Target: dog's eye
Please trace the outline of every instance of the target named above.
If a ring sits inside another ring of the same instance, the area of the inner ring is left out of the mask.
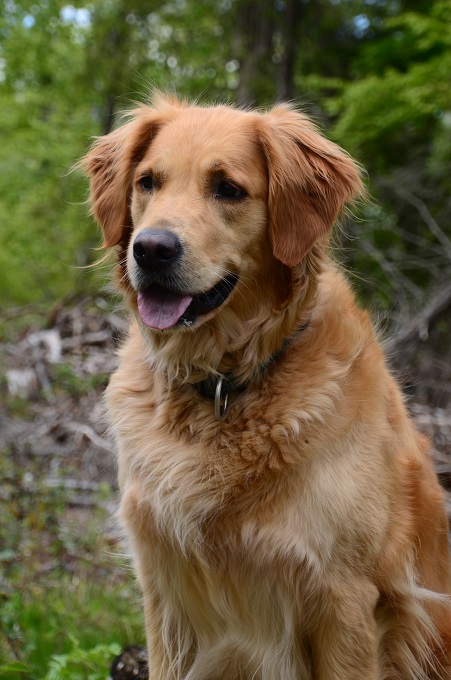
[[[215,189],[215,197],[221,199],[234,200],[238,200],[243,198],[246,196],[246,192],[240,187],[232,182],[228,180],[221,180],[217,185]]]
[[[144,191],[149,192],[151,192],[155,187],[155,183],[154,179],[151,175],[147,175],[141,177],[138,182],[139,187]]]

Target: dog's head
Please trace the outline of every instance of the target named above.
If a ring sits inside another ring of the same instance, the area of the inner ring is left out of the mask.
[[[142,106],[132,112],[128,122],[110,134],[99,138],[83,162],[91,179],[91,209],[102,227],[104,248],[118,246],[123,284],[137,309],[142,323],[150,329],[168,330],[200,325],[218,313],[219,308],[256,295],[278,285],[275,280],[281,271],[298,266],[316,244],[326,239],[334,222],[344,205],[362,192],[359,170],[350,157],[338,147],[320,135],[308,118],[284,104],[267,114],[237,110],[228,106],[200,107],[160,96],[153,107]]]

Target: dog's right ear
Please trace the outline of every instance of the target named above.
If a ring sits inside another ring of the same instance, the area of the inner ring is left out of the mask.
[[[114,131],[104,136],[97,138],[89,151],[79,164],[90,177],[90,201],[92,213],[101,226],[103,235],[103,249],[120,244],[131,225],[130,204],[131,183],[134,169],[142,158],[161,126],[176,115],[177,109],[175,105],[157,109],[142,105],[130,113],[131,120]]]

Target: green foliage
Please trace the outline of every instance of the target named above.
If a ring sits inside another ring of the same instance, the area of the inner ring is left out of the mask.
[[[359,73],[366,75],[344,85],[341,95],[329,100],[329,111],[339,119],[334,127],[334,135],[354,153],[365,159],[377,172],[388,172],[393,166],[412,158],[419,146],[423,154],[425,143],[430,142],[443,127],[444,112],[451,110],[451,93],[449,87],[449,77],[451,63],[451,2],[439,2],[432,5],[430,17],[410,12],[387,21],[386,26],[390,33],[381,39],[381,44],[376,40],[364,48],[357,63]]]
[[[1,56],[5,65],[4,79],[0,86],[0,127],[3,132],[0,154],[0,225],[2,245],[0,252],[0,286],[4,299],[14,304],[55,300],[71,292],[77,283],[78,275],[77,267],[90,259],[89,249],[97,239],[89,236],[88,219],[83,220],[83,211],[78,204],[85,194],[80,179],[67,174],[73,162],[82,152],[88,135],[96,131],[96,126],[85,106],[80,106],[67,76],[77,72],[83,62],[83,51],[72,30],[59,16],[64,3],[53,0],[37,5],[8,3],[1,22],[2,47]]]
[[[52,656],[49,662],[48,670],[42,680],[105,680],[107,670],[111,663],[113,658],[122,652],[119,643],[99,644],[92,648],[88,649],[81,648],[79,642],[72,638],[73,649],[66,654]],[[0,666],[0,677],[9,680],[26,676],[30,677],[30,667],[18,661],[10,663]]]
[[[13,680],[23,674],[28,673],[28,667],[20,662],[16,661],[0,666],[0,678],[4,678],[7,680]]]
[[[7,661],[11,650],[22,659],[13,670],[27,678],[67,678],[71,680],[79,678],[105,679],[113,657],[119,653],[120,648],[131,641],[142,640],[142,624],[139,604],[131,591],[123,586],[101,586],[59,573],[58,579],[54,573],[52,584],[48,583],[46,588],[26,581],[17,573],[10,580],[20,580],[24,593],[15,593],[3,598],[0,614],[0,631],[3,641],[0,645],[0,675],[11,680],[16,676],[5,674],[11,663]],[[57,675],[64,667],[64,674]]]
[[[120,653],[121,649],[117,643],[113,643],[109,645],[100,644],[93,648],[88,650],[82,649],[77,641],[73,640],[74,647],[68,654],[55,656],[51,659],[48,672],[45,676],[44,680],[105,680],[105,669],[110,665],[112,658]]]
[[[73,507],[73,492],[63,486],[48,486],[41,459],[30,457],[24,466],[23,456],[11,450],[0,451],[0,481],[2,489],[0,500],[0,646],[0,672],[9,680],[43,678],[65,663],[65,677],[76,678],[100,677],[104,680],[117,647],[142,641],[143,628],[140,602],[131,577],[105,532],[106,519],[111,512],[102,506],[114,498],[114,491],[104,485],[99,489],[91,508]],[[71,475],[69,461],[65,461],[64,474]],[[15,671],[8,675],[6,669],[11,668]]]
[[[434,288],[443,284],[450,263],[449,232],[451,208],[448,198],[451,191],[451,92],[449,86],[449,74],[451,70],[451,1],[439,0],[426,6],[388,16],[380,23],[374,37],[363,45],[354,62],[356,78],[347,82],[343,80],[339,91],[325,102],[326,109],[335,120],[331,133],[335,139],[363,162],[369,172],[372,195],[379,201],[379,208],[367,207],[363,214],[365,233],[361,243],[366,250],[358,252],[353,256],[353,265],[361,271],[367,270],[381,285],[371,296],[379,308],[407,310],[422,303]]]

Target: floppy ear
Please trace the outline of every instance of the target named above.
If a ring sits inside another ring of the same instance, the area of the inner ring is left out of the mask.
[[[285,105],[280,105],[262,117],[263,124],[259,130],[268,165],[269,183],[268,207],[269,211],[269,230],[274,256],[290,268],[299,263],[318,240],[327,235],[345,204],[364,193],[358,165],[339,147],[322,136],[308,118]]]
[[[115,246],[122,240],[127,230],[131,225],[131,218],[129,206],[133,171],[158,131],[159,127],[175,114],[177,108],[168,105],[165,109],[158,110],[143,105],[130,113],[131,120],[116,130],[96,140],[90,150],[80,163],[90,177],[90,197],[91,211],[102,228],[104,248]]]

